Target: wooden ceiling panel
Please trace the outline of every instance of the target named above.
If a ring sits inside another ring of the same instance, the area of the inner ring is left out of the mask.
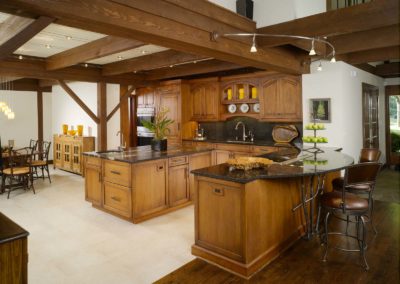
[[[357,52],[344,54],[342,55],[338,55],[336,59],[344,61],[350,64],[359,64],[378,61],[381,61],[400,58],[400,46],[395,46],[393,47],[389,47],[364,51]]]

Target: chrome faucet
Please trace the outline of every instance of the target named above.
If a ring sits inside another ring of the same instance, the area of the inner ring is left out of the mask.
[[[235,129],[236,130],[238,130],[240,124],[241,126],[242,124],[243,131],[243,135],[242,140],[245,141],[247,140],[245,139],[249,136],[246,135],[246,129],[245,124],[241,121],[240,121],[236,124]]]
[[[124,141],[123,137],[123,133],[120,131],[118,131],[116,135],[116,136],[120,135],[120,146],[118,146],[118,150],[121,150],[122,151],[126,149],[126,143]]]

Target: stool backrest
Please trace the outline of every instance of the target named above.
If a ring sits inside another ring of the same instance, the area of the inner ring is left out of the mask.
[[[359,163],[372,162],[378,162],[381,155],[381,151],[379,149],[373,148],[362,148],[360,152]]]
[[[375,162],[364,162],[366,163],[361,163],[350,166],[345,170],[344,187],[349,186],[353,184],[362,184],[362,183],[374,185],[375,184],[377,175],[382,165],[381,163]]]

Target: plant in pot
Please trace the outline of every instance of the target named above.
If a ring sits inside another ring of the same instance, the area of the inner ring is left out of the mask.
[[[169,110],[170,109],[163,107],[157,109],[154,119],[154,122],[148,121],[143,121],[143,126],[151,131],[155,134],[153,139],[151,145],[152,150],[159,151],[163,151],[167,150],[167,140],[166,136],[170,131],[169,126],[175,122],[167,117]]]

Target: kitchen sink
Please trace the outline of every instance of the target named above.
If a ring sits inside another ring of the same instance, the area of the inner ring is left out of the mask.
[[[230,143],[241,144],[254,144],[254,141],[250,141],[234,140],[226,140],[226,143]]]

